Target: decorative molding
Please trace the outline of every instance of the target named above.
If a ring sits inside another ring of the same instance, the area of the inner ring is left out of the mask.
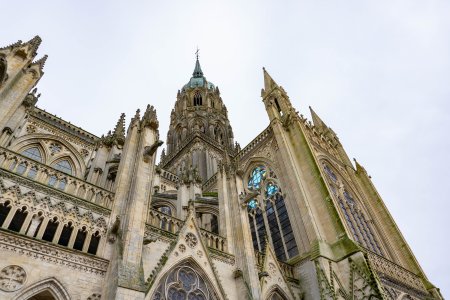
[[[68,194],[60,191],[51,187],[45,185],[26,178],[6,170],[0,168],[0,186],[2,183],[2,177],[13,181],[17,184],[24,187],[28,188],[33,191],[45,194],[48,196],[52,196],[65,202],[67,202],[75,206],[81,207],[106,217],[110,215],[110,209],[101,206],[91,202],[82,199]]]
[[[11,292],[19,290],[24,284],[27,278],[27,275],[25,271],[21,266],[15,265],[10,265],[3,268],[0,272],[0,289],[7,292]]]
[[[23,236],[8,232],[4,230],[0,230],[0,250],[6,252],[6,251],[11,252],[44,262],[66,267],[74,270],[88,273],[104,277],[107,270],[109,261],[108,260],[97,257],[74,250],[69,250],[65,248]]]

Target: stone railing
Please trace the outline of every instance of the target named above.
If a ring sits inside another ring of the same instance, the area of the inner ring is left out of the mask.
[[[281,269],[282,274],[286,277],[289,278],[294,278],[294,267],[292,265],[279,261],[278,262]]]
[[[368,252],[367,255],[371,266],[374,270],[387,276],[395,279],[400,281],[404,284],[421,291],[427,291],[420,277],[404,268],[385,258],[372,252]]]
[[[180,230],[184,223],[183,221],[172,216],[163,213],[159,211],[154,209],[150,209],[148,215],[147,220],[147,224],[151,225],[152,226],[174,234],[176,233]]]
[[[179,182],[179,180],[178,176],[166,170],[161,170],[161,177],[162,177],[170,181],[175,183]]]
[[[282,274],[287,278],[295,278],[294,275],[294,267],[291,265],[282,261],[278,260],[278,263],[280,267]],[[255,254],[255,258],[257,267],[259,271],[263,270],[265,258],[265,254],[255,250],[254,252]]]
[[[223,252],[227,252],[227,243],[226,238],[222,237],[204,229],[201,229],[201,236],[203,237],[205,244],[209,247]]]
[[[213,175],[203,184],[202,189],[203,192],[210,192],[212,187],[214,187],[214,186],[217,182],[218,173],[217,172]]]
[[[243,157],[250,152],[258,145],[269,136],[272,132],[272,130],[270,126],[269,126],[255,138],[245,147],[237,154],[237,158],[241,158]]]
[[[115,194],[103,188],[92,184],[78,178],[65,173],[39,162],[4,148],[0,146],[0,167],[11,172],[16,173],[22,176],[46,185],[76,197],[99,205],[110,209],[112,206],[112,202]]]

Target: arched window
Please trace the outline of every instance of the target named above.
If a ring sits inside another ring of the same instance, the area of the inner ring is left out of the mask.
[[[87,234],[86,227],[84,226],[80,229],[79,229],[77,234],[75,240],[73,248],[74,249],[81,251],[82,251],[85,240],[87,236]]]
[[[89,246],[87,252],[91,254],[96,255],[100,241],[101,237],[99,232],[97,231],[93,234],[92,234]]]
[[[219,299],[208,281],[206,276],[202,276],[202,272],[198,272],[190,263],[185,263],[175,267],[166,274],[164,276],[150,299],[154,300],[173,299],[205,300]]]
[[[8,229],[14,231],[19,232],[28,214],[27,209],[25,206],[16,211],[9,225]]]
[[[36,176],[38,171],[37,167],[33,166],[33,168],[32,166],[28,172],[28,175],[27,175],[29,178],[34,179]]]
[[[11,206],[9,201],[4,202],[6,203],[1,203],[0,206],[0,227],[2,226],[8,215],[11,209]]]
[[[72,223],[70,222],[67,223],[69,224],[65,224],[62,230],[61,234],[59,238],[58,244],[64,246],[68,246],[69,242],[73,229]]]
[[[72,175],[72,167],[68,160],[64,159],[59,161],[54,164],[53,165],[54,168],[67,174]]]
[[[381,248],[375,236],[371,225],[368,223],[364,213],[360,208],[352,193],[345,187],[344,182],[332,169],[330,166],[324,163],[323,168],[328,178],[328,182],[331,188],[333,194],[336,198],[340,209],[344,217],[346,223],[351,232],[353,239],[362,246],[380,255],[383,255]]]
[[[20,174],[21,175],[25,172],[27,167],[26,163],[23,162],[21,163],[17,166],[16,173]]]
[[[42,155],[38,147],[31,147],[27,149],[23,151],[22,150],[22,155],[23,155],[37,161],[42,162]]]
[[[42,239],[47,241],[52,242],[58,226],[59,222],[56,216],[53,219],[49,221],[42,237]]]
[[[194,106],[201,106],[202,104],[202,97],[199,91],[196,91],[194,95],[194,99],[193,97],[194,102]]]
[[[264,251],[266,244],[266,236],[279,260],[285,261],[299,254],[298,250],[285,204],[284,197],[274,172],[262,165],[253,169],[249,177],[247,188],[252,192],[259,191],[259,194],[252,199],[248,201],[247,205],[250,227],[254,248],[259,251]]]

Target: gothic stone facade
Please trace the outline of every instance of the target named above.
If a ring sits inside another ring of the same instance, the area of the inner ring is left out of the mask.
[[[294,109],[285,91],[264,71],[264,87],[261,94],[270,121],[266,129],[242,149],[234,140],[233,132],[218,88],[206,79],[197,59],[193,75],[178,93],[160,163],[156,165],[156,153],[161,144],[155,108],[149,105],[142,115],[138,110],[125,129],[125,116],[121,115],[113,131],[100,138],[35,106],[39,97],[35,87],[42,75],[46,57],[35,60],[41,39],[36,37],[27,42],[17,42],[0,50],[0,299],[149,299],[230,299],[390,299],[442,299],[438,289],[429,282],[362,166],[349,160],[336,135],[311,108],[312,123]]]

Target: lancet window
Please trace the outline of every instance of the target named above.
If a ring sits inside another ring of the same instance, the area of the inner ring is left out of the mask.
[[[194,102],[194,106],[201,106],[202,104],[202,97],[199,91],[196,91],[194,95],[194,99],[193,97]]]
[[[359,203],[355,199],[349,188],[345,186],[344,181],[334,172],[330,166],[324,163],[323,168],[328,178],[328,182],[331,188],[333,196],[335,196],[346,223],[352,235],[354,240],[364,247],[380,255],[384,255],[378,242],[371,224],[367,220],[365,214],[361,208]]]
[[[276,174],[264,165],[261,165],[254,168],[249,176],[247,187],[250,193],[255,193],[255,196],[247,202],[247,208],[254,249],[261,252],[266,248],[266,239],[272,246],[278,259],[285,261],[299,254],[298,250],[285,204],[285,200],[279,183]]]

